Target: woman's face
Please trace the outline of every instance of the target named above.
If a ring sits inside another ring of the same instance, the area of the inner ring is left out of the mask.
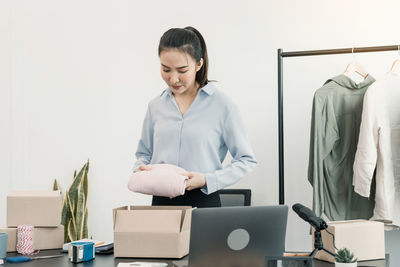
[[[196,86],[195,79],[197,71],[201,69],[203,62],[202,58],[198,64],[189,54],[180,51],[177,49],[168,49],[164,50],[160,53],[161,71],[161,75],[163,79],[171,89],[172,93],[184,95],[192,92],[197,89]]]

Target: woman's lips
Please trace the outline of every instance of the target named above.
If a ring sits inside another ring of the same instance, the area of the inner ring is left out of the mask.
[[[176,90],[182,87],[183,86],[172,86],[172,88]]]

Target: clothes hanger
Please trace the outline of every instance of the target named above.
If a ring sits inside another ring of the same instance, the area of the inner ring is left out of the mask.
[[[369,75],[368,74],[365,70],[360,63],[355,60],[354,51],[354,46],[352,49],[353,61],[348,64],[343,74],[350,77],[353,72],[354,74],[354,72],[365,78]]]
[[[400,74],[400,45],[398,45],[398,48],[399,58],[398,58],[394,61],[390,70],[391,74],[392,73]]]

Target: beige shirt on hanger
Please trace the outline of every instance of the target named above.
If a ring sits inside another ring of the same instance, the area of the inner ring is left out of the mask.
[[[363,108],[358,145],[353,168],[354,173],[353,182],[355,192],[365,197],[369,197],[371,184],[375,169],[376,167],[376,190],[374,214],[371,220],[379,220],[394,226],[400,226],[400,75],[389,72],[385,77],[377,81],[369,87],[364,97],[364,101]]]

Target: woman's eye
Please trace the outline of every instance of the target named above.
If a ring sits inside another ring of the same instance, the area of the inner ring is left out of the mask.
[[[163,71],[167,73],[171,71],[169,70],[164,69]]]
[[[187,70],[185,71],[180,71],[178,72],[182,74],[187,72]]]

